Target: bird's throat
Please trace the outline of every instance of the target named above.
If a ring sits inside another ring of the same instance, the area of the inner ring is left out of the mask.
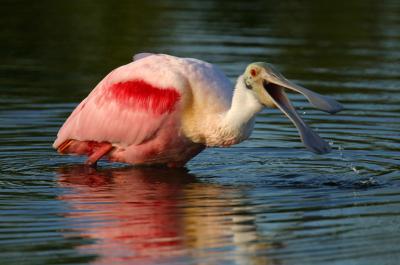
[[[257,100],[245,86],[243,82],[239,79],[234,92],[230,109],[223,115],[221,117],[220,127],[221,133],[220,137],[223,139],[223,142],[232,142],[235,144],[240,142],[248,138],[253,130],[255,117],[256,114],[261,111],[262,107],[261,103]]]

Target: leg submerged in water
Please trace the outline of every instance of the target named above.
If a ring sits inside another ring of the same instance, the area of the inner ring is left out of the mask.
[[[84,164],[95,167],[98,160],[109,153],[113,148],[112,144],[108,142],[84,141],[75,140],[69,139],[62,143],[57,150],[60,154],[65,154],[87,155],[89,157]]]
[[[88,158],[85,163],[87,165],[95,167],[97,165],[97,161],[102,157],[110,152],[113,148],[113,146],[109,143],[103,143],[100,147],[95,150]]]

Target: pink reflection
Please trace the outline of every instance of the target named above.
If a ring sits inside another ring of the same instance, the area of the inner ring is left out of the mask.
[[[82,252],[95,254],[100,257],[95,260],[94,264],[112,264],[118,262],[126,262],[133,260],[139,264],[156,264],[156,258],[175,257],[182,255],[185,249],[185,243],[183,239],[184,230],[180,206],[182,195],[182,189],[186,183],[194,181],[194,177],[183,170],[144,168],[112,169],[99,171],[83,166],[59,169],[58,184],[65,188],[71,188],[69,193],[58,198],[70,204],[73,209],[67,216],[75,223],[80,236],[94,239],[95,243],[79,247]]]
[[[195,177],[184,170],[173,169],[135,168],[97,170],[83,166],[77,166],[60,169],[58,175],[59,185],[70,192],[58,198],[71,204],[72,210],[66,215],[76,227],[73,233],[67,231],[65,236],[78,236],[94,240],[89,244],[78,247],[81,252],[98,255],[92,264],[156,264],[185,259],[188,264],[195,260],[202,264],[229,260],[237,264],[268,264],[268,257],[257,254],[271,247],[259,235],[252,206],[245,203],[239,189],[210,183],[197,182]]]

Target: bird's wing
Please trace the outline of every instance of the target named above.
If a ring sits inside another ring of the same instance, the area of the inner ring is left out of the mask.
[[[136,61],[155,54],[151,53],[137,53],[139,54],[135,54],[132,59],[134,60],[132,61]]]
[[[102,81],[97,86],[76,108],[59,131],[57,138],[53,145],[56,148],[69,139],[84,141],[110,142],[114,145],[127,146],[134,144],[140,144],[152,138],[168,119],[177,119],[181,105],[181,94],[179,90],[173,87],[157,87],[142,79],[134,78],[127,78],[121,70],[117,69],[112,72]]]

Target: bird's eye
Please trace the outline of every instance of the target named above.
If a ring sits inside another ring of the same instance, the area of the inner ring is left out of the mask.
[[[250,70],[251,77],[252,75],[254,78],[257,74],[256,68],[255,70],[254,68]]]

